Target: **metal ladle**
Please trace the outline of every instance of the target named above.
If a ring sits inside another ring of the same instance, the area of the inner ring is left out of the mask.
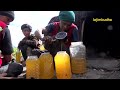
[[[61,52],[62,50],[62,41],[67,37],[67,33],[62,31],[63,32],[58,32],[55,37],[55,39],[60,40],[61,48]]]

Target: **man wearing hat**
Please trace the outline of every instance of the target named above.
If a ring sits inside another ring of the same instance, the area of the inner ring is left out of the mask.
[[[76,22],[75,21],[75,15],[73,11],[60,11],[59,16],[59,22],[57,22],[49,23],[48,26],[44,27],[46,28],[42,30],[42,34],[43,33],[45,37],[44,36],[45,42],[45,47],[49,52],[50,50],[50,52],[54,57],[55,55],[58,51],[59,51],[61,46],[60,47],[60,42],[57,42],[57,41],[53,43],[54,42],[51,42],[55,40],[52,40],[57,33],[62,31],[67,33],[67,39],[64,41],[63,50],[67,51],[68,55],[69,53],[69,48],[71,44],[71,42],[75,42],[79,40],[78,33],[78,29],[76,25],[72,23]]]
[[[2,28],[4,27],[1,27],[0,36],[0,49],[2,52],[2,54],[4,58],[2,60],[2,66],[6,65],[6,63],[7,65],[9,61],[10,62],[12,58],[11,55],[13,51],[11,40],[10,30],[9,30],[7,26],[6,27]],[[10,25],[8,24],[14,20],[14,11],[0,11],[0,21],[6,24],[6,25]]]

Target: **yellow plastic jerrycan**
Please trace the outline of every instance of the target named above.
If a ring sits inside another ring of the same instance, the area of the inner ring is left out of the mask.
[[[39,69],[39,62],[37,61],[39,61],[37,56],[28,56],[26,60],[26,79],[32,79],[30,78],[39,79],[40,70]]]
[[[84,74],[86,71],[87,70],[86,65],[86,48],[84,44],[82,43],[84,42],[72,42],[70,48],[70,53],[71,61],[72,73],[77,74]]]
[[[40,67],[39,65],[40,71],[40,79],[52,79],[54,76],[54,68],[53,59],[52,55],[48,52],[45,52],[41,54],[39,58]]]
[[[21,55],[21,50],[17,49],[16,56],[16,62],[19,63],[20,63],[21,56],[22,54]]]
[[[57,53],[55,57],[54,56],[55,65],[56,75],[57,79],[71,79],[72,77],[71,69],[70,60],[70,56],[65,52],[67,51],[61,51],[57,52]]]
[[[45,51],[46,50],[44,46],[44,44],[43,44],[39,46],[39,48],[41,51]]]

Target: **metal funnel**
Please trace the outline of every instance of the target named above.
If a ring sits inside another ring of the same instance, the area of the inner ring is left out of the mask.
[[[60,32],[56,34],[55,38],[59,40],[62,40],[66,38],[67,34],[66,32]]]

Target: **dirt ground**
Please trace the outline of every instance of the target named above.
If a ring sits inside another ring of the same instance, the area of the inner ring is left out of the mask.
[[[79,75],[73,74],[72,80],[73,79],[120,79],[120,59],[108,58],[103,58],[105,57],[101,58],[91,58],[87,59],[87,72],[86,73],[82,75],[78,74]]]

